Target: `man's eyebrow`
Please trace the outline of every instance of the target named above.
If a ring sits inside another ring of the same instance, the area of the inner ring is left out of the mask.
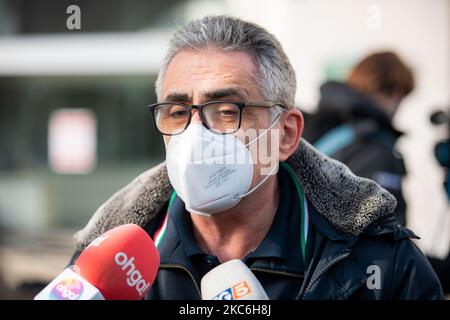
[[[246,94],[241,90],[237,88],[222,88],[224,89],[219,89],[210,91],[203,93],[202,92],[202,97],[206,100],[213,100],[220,99],[225,97],[236,96],[242,99],[246,98]]]
[[[205,92],[201,94],[203,100],[216,100],[221,99],[227,97],[235,96],[243,100],[245,100],[246,95],[243,90],[237,88],[233,88],[223,88]],[[184,102],[190,101],[190,97],[188,94],[184,93],[177,92],[173,92],[168,94],[163,101]]]
[[[183,101],[189,101],[189,95],[185,93],[179,93],[176,92],[168,94],[165,98],[164,101],[171,101],[176,102]]]

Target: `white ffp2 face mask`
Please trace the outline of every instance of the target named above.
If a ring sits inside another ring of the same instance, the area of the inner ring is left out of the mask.
[[[214,133],[207,129],[202,124],[193,123],[180,135],[172,136],[167,148],[166,159],[169,179],[178,196],[184,201],[186,208],[189,212],[208,216],[232,208],[244,197],[256,190],[279,167],[275,165],[264,179],[249,191],[253,176],[253,158],[247,146],[255,142],[278,122],[274,121],[272,125],[256,138],[246,145],[232,134],[223,135]]]

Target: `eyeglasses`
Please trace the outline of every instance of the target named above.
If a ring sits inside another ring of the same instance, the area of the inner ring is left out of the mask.
[[[202,104],[196,105],[188,105],[180,103],[168,102],[158,103],[147,106],[152,113],[153,120],[157,129],[161,134],[170,136],[180,134],[189,126],[192,116],[192,109],[198,109],[202,122],[206,128],[216,133],[223,134],[228,134],[236,132],[241,127],[242,110],[247,107],[254,107],[269,108],[277,106],[286,109],[283,105],[275,103],[265,102],[257,103],[222,101],[213,101]]]

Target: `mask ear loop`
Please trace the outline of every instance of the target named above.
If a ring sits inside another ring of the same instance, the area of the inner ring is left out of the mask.
[[[253,192],[263,184],[279,167],[279,163],[277,162],[273,167],[269,173],[254,187],[246,193],[242,195],[236,194],[234,195],[234,199],[242,198],[252,193]]]
[[[283,114],[280,114],[270,126],[266,129],[262,133],[252,140],[243,146],[246,147],[252,144],[263,136],[276,125],[279,120]]]
[[[279,167],[279,163],[277,162],[266,176],[255,186],[250,190],[244,194],[242,195],[236,194],[234,195],[234,199],[242,198],[252,193],[253,192],[263,184]],[[254,139],[248,143],[243,146],[246,147],[252,144],[259,139],[264,135],[271,129],[273,128],[280,118],[281,118],[282,114],[280,114],[276,119],[264,132]]]

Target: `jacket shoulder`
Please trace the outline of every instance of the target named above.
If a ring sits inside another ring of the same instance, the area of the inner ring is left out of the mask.
[[[361,236],[359,244],[356,244],[360,253],[356,259],[361,263],[365,265],[379,265],[382,273],[383,285],[385,290],[384,298],[392,300],[393,299],[443,299],[443,293],[440,282],[437,276],[428,260],[412,239],[420,239],[413,231],[397,223],[391,216],[370,226]]]
[[[409,239],[403,239],[398,241],[395,250],[394,268],[392,278],[392,287],[391,291],[394,299],[443,299],[444,297],[440,282],[436,274],[428,260],[418,247]]]

